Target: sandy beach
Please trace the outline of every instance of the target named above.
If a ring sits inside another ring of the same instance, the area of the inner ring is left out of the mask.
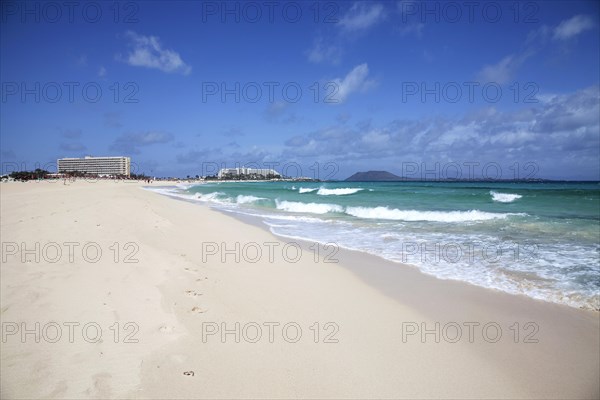
[[[333,255],[328,250],[305,242],[284,241],[261,227],[249,224],[204,206],[174,199],[143,189],[144,183],[103,181],[93,182],[77,181],[64,186],[62,182],[0,183],[2,252],[0,314],[2,323],[1,396],[8,399],[43,398],[190,398],[437,398],[592,399],[600,397],[600,313],[498,292],[455,281],[441,280],[421,273],[416,269],[357,252],[341,250]]]

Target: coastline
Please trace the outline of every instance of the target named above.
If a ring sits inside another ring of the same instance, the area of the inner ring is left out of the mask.
[[[310,243],[283,239],[262,228],[198,204],[174,200],[142,189],[147,183],[80,182],[65,186],[60,183],[1,183],[3,243],[45,244],[72,241],[97,242],[106,255],[95,264],[85,260],[29,263],[11,255],[2,266],[2,322],[31,323],[55,321],[94,321],[103,327],[104,341],[93,343],[83,340],[34,343],[11,334],[2,344],[2,397],[89,398],[239,398],[243,397],[298,398],[596,398],[600,393],[597,377],[600,370],[598,313],[499,292],[456,281],[442,280],[372,255],[341,249],[336,255],[337,263],[323,263],[324,251],[316,259]],[[303,247],[301,259],[292,263],[280,254],[272,261],[262,258],[256,262],[215,257],[203,261],[201,246],[207,243],[278,243],[278,248],[292,241]],[[264,337],[252,344],[244,334],[238,344],[233,333],[218,341],[218,334],[202,337],[210,323],[234,327],[236,322],[254,329],[254,324],[295,322],[303,329],[303,337],[294,344],[276,335],[272,343]],[[139,327],[139,343],[113,343],[112,323],[134,321]],[[138,244],[137,263],[124,263],[127,242]],[[334,323],[339,328],[332,343],[324,342],[326,323]],[[439,334],[407,334],[407,328],[433,328],[440,323]],[[115,263],[111,246],[117,242],[121,251]],[[495,323],[503,329],[501,337],[494,341]],[[461,338],[454,343],[456,324],[463,330]],[[467,339],[468,327],[474,327],[473,342]],[[484,337],[480,328],[489,325],[489,335]],[[166,186],[163,181],[149,186]],[[315,330],[321,333],[315,344]]]
[[[447,199],[440,198],[441,192],[419,186],[380,186],[376,183],[348,187],[343,184],[289,186],[276,184],[248,184],[177,186],[166,189],[150,189],[168,196],[204,204],[247,222],[258,216],[257,224],[280,237],[323,243],[333,243],[337,246],[370,254],[398,263],[414,266],[424,273],[445,280],[456,280],[482,287],[578,308],[600,311],[600,301],[597,288],[597,218],[594,210],[585,210],[584,204],[576,216],[564,211],[565,203],[549,211],[547,202],[552,201],[552,189],[537,187],[508,188],[501,185],[463,188]],[[567,196],[579,196],[573,186],[562,192]],[[584,203],[594,197],[583,196]],[[538,209],[546,210],[538,216]]]

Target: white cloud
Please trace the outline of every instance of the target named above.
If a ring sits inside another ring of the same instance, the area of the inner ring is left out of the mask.
[[[484,81],[491,82],[504,83],[509,81],[514,71],[514,64],[513,60],[514,58],[513,54],[505,57],[497,63],[492,65],[487,65],[480,71],[480,76]]]
[[[529,32],[525,41],[525,45],[535,45],[544,44],[550,36],[553,29],[546,25],[541,25],[540,27]]]
[[[296,123],[303,120],[303,118],[298,116],[293,110],[294,109],[292,103],[282,100],[278,100],[273,102],[268,105],[263,113],[265,120],[271,123],[280,123],[287,124]]]
[[[535,99],[540,103],[544,104],[548,104],[555,100],[557,96],[557,94],[551,93],[540,93],[536,94]]]
[[[589,16],[585,15],[577,15],[569,19],[563,21],[554,29],[553,38],[555,39],[562,40],[566,40],[576,36],[585,31],[594,28],[594,23],[593,19]]]
[[[525,40],[526,50],[509,55],[505,57],[495,64],[484,66],[478,74],[478,79],[487,82],[495,82],[501,84],[510,82],[514,77],[518,68],[530,57],[537,52],[542,45],[549,39],[551,34],[554,40],[560,40],[564,41],[574,37],[587,30],[592,29],[595,25],[593,20],[590,16],[584,15],[577,15],[569,19],[563,21],[557,26],[553,28],[544,25],[530,32]]]
[[[390,141],[391,137],[389,133],[384,132],[377,130],[372,130],[364,134],[361,138],[363,145],[372,150],[380,149],[384,149],[390,146]]]
[[[573,17],[565,20],[553,28],[544,25],[530,32],[525,40],[526,50],[514,54],[508,55],[495,64],[484,66],[480,72],[478,78],[487,82],[495,82],[501,84],[509,82],[513,79],[518,68],[531,56],[538,51],[541,46],[549,39],[551,34],[554,40],[560,40],[564,41],[574,37],[585,31],[593,28],[595,24],[592,18],[586,15],[577,15]]]
[[[329,63],[334,65],[338,65],[342,58],[343,51],[342,44],[350,37],[349,33],[363,32],[387,18],[382,4],[360,1],[353,3],[346,13],[341,17],[336,25],[338,31],[333,43],[325,42],[321,36],[314,40],[312,47],[305,52],[309,62],[316,63]]]
[[[307,51],[308,60],[311,62],[316,63],[328,62],[332,64],[339,64],[341,57],[342,51],[340,47],[334,45],[330,45],[323,43],[323,39],[321,38],[315,40],[312,48]]]
[[[354,165],[361,159],[371,164],[386,163],[396,172],[397,160],[425,162],[429,166],[437,162],[453,161],[461,164],[470,161],[479,162],[481,166],[489,162],[497,162],[504,170],[503,177],[510,178],[512,173],[508,168],[516,162],[521,164],[534,161],[539,168],[539,177],[598,179],[600,171],[598,167],[598,149],[600,145],[600,92],[598,85],[567,94],[558,94],[543,102],[507,112],[489,108],[452,118],[434,117],[410,120],[397,120],[381,126],[339,124],[294,137],[286,142],[281,157],[285,159],[308,157]]]
[[[345,101],[351,93],[359,91],[365,91],[374,86],[375,82],[376,81],[367,79],[369,74],[368,64],[364,63],[353,68],[343,79],[339,78],[334,79],[333,82],[336,86],[336,92],[332,94],[331,99],[337,100],[337,103],[341,103]]]
[[[106,76],[107,71],[105,67],[101,65],[98,71],[98,77],[102,78]]]
[[[344,30],[351,31],[358,31],[367,29],[381,21],[385,18],[384,7],[380,4],[371,4],[367,2],[355,2],[347,13],[340,19],[339,24]]]
[[[485,82],[494,82],[499,84],[503,84],[511,81],[518,68],[522,65],[525,60],[531,56],[532,52],[527,52],[517,55],[513,54],[505,57],[497,63],[492,65],[486,65],[479,73],[479,79]]]
[[[192,68],[183,61],[179,53],[171,49],[164,49],[161,44],[158,37],[152,36],[146,36],[140,35],[132,31],[128,31],[125,35],[129,39],[129,44],[132,49],[125,57],[119,56],[117,57],[132,66],[140,66],[150,68],[158,69],[164,72],[171,73],[177,72],[186,75],[190,73]]]

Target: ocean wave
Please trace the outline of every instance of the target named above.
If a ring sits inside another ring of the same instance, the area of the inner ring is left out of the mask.
[[[251,195],[238,195],[236,199],[236,203],[240,204],[244,204],[251,203],[261,200],[266,200],[266,198],[253,196]]]
[[[276,200],[276,208],[280,210],[291,212],[298,212],[318,214],[324,214],[332,212],[342,212],[344,211],[343,207],[335,204],[317,203],[307,203],[287,201],[282,201]]]
[[[392,220],[415,221],[444,222],[461,222],[480,221],[496,219],[504,219],[511,215],[517,215],[519,214],[501,213],[490,213],[477,210],[463,211],[451,211],[447,212],[439,211],[429,211],[407,210],[391,209],[387,207],[346,207],[346,214],[365,219],[383,219]]]
[[[224,195],[224,193],[222,192],[213,192],[204,194],[198,193],[196,193],[195,196],[196,199],[202,201],[219,201],[218,197]]]
[[[202,202],[208,202],[212,203],[227,204],[231,203],[232,199],[227,197],[221,197],[225,195],[223,192],[214,192],[205,194],[197,193],[191,193],[188,191],[181,191],[180,188],[173,187],[171,188],[148,188],[147,190],[171,197],[182,199],[187,201]]]
[[[197,186],[197,184],[191,183],[179,183],[175,185],[178,189],[187,190],[192,187]]]
[[[348,195],[356,193],[363,190],[363,188],[337,188],[333,189],[319,188],[317,194],[320,195]]]
[[[305,188],[301,187],[300,189],[299,187],[299,193],[309,193],[317,190],[319,188]]]
[[[517,194],[505,193],[499,193],[492,191],[490,191],[491,197],[492,195],[492,200],[495,201],[505,203],[509,203],[514,201],[515,200],[522,198],[522,195]]]

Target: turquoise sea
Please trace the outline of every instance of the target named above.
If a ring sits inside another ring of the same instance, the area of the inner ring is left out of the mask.
[[[217,182],[158,189],[162,193],[209,205],[225,212],[250,215],[260,218],[275,235],[335,244],[341,247],[366,252],[397,262],[414,265],[425,273],[444,279],[456,279],[489,288],[588,309],[600,310],[600,184],[567,182],[537,183],[423,182],[338,182],[316,183],[288,182]]]

